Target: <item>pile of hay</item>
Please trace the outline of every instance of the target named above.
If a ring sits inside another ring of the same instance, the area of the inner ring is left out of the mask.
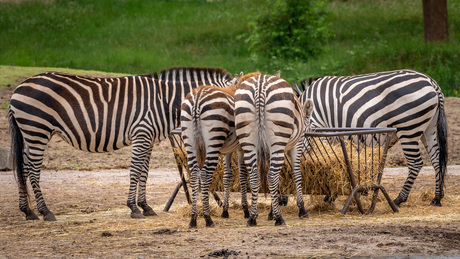
[[[216,171],[213,176],[212,184],[210,188],[210,192],[223,191],[224,189],[223,181],[224,169],[223,157],[220,155]],[[240,192],[239,178],[238,161],[238,156],[236,152],[234,152],[232,162],[232,167],[233,181],[229,191],[233,192]],[[190,172],[188,169],[186,154],[184,147],[173,147],[173,152],[174,152],[177,164],[184,167],[187,174],[186,178],[188,182],[190,178]],[[248,189],[249,187],[249,178],[248,180]]]
[[[339,143],[331,144],[326,140],[317,138],[312,141],[311,150],[303,155],[301,163],[302,181],[302,190],[303,194],[321,195],[327,195],[331,197],[335,197],[339,195],[349,195],[352,190],[346,163],[342,149]],[[368,185],[377,183],[377,176],[379,172],[381,159],[383,158],[383,148],[379,146],[365,148],[362,144],[358,145],[350,141],[345,141],[347,151],[349,160],[354,176],[357,185]],[[295,187],[292,177],[292,169],[290,159],[286,156],[285,163],[280,173],[280,192],[286,194],[295,194]],[[223,159],[220,157],[217,169],[213,176],[213,181],[209,191],[224,191],[223,182],[223,176],[224,172]],[[231,192],[239,192],[239,175],[236,151],[233,155],[232,169],[233,181],[231,188]],[[187,180],[191,178],[188,169],[185,155],[186,153],[182,148],[176,147],[173,149],[178,163],[184,166],[188,174]],[[248,182],[248,191],[250,190],[249,181]]]
[[[338,195],[348,195],[352,192],[352,187],[347,167],[346,160],[341,147],[339,143],[334,144],[330,144],[325,140],[316,139],[310,151],[303,155],[301,162],[302,182],[302,192],[305,194],[320,195],[327,195],[334,198]],[[354,177],[356,185],[366,186],[377,183],[377,177],[380,170],[380,163],[383,156],[383,147],[377,146],[364,148],[361,144],[359,147],[351,141],[345,141],[348,158]],[[292,179],[292,170],[289,158],[286,158],[284,166],[280,174],[280,191],[283,193],[295,193],[295,186]]]

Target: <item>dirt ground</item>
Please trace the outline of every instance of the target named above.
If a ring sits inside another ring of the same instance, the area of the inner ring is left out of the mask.
[[[220,208],[213,204],[214,228],[205,228],[204,219],[198,218],[198,229],[188,229],[189,207],[182,188],[168,213],[163,210],[179,180],[169,143],[165,140],[154,149],[147,188],[148,202],[159,215],[140,220],[130,218],[126,202],[129,183],[129,148],[106,154],[91,154],[75,150],[58,138],[53,139],[47,152],[41,179],[42,189],[48,205],[57,217],[58,222],[27,221],[18,208],[17,186],[12,171],[0,171],[0,258],[70,257],[83,258],[114,257],[133,258],[197,258],[204,257],[253,258],[265,257],[274,258],[387,257],[460,257],[460,165],[460,123],[455,114],[460,111],[460,98],[446,98],[446,110],[449,126],[449,173],[442,207],[428,206],[434,194],[434,178],[433,171],[425,154],[426,165],[417,180],[408,202],[402,205],[398,213],[393,213],[381,194],[375,211],[369,215],[361,215],[353,204],[344,217],[340,213],[347,197],[340,197],[332,206],[321,202],[322,197],[305,196],[309,219],[299,219],[296,215],[295,199],[290,197],[289,206],[281,208],[287,226],[275,227],[274,222],[267,219],[269,199],[262,196],[257,227],[248,228],[239,206],[239,194],[233,193],[231,198],[232,204],[229,220],[220,218]],[[406,177],[407,172],[400,148],[397,146],[390,150],[388,164],[382,182],[392,198],[396,197]],[[0,146],[9,146],[5,109],[0,109]],[[8,92],[0,94],[0,103],[9,99]]]

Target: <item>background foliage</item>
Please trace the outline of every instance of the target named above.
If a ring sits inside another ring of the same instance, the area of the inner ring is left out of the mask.
[[[332,11],[326,9],[326,3],[322,0],[313,0],[309,1],[301,0],[267,0],[264,10],[249,23],[250,29],[249,33],[245,34],[247,38],[245,42],[249,44],[249,49],[264,56],[271,57],[307,60],[313,57],[317,57],[323,50],[327,39],[331,37],[329,30]]]
[[[173,66],[201,66],[222,67],[233,73],[257,71],[264,73],[273,73],[280,69],[283,77],[292,83],[305,78],[326,75],[348,75],[404,68],[411,68],[429,74],[439,83],[447,96],[460,96],[460,1],[448,1],[449,27],[450,39],[448,43],[430,44],[424,43],[422,5],[421,0],[347,0],[328,0],[325,10],[332,13],[330,31],[335,37],[328,39],[323,45],[325,51],[312,59],[252,56],[245,36],[250,30],[249,23],[254,20],[261,6],[267,5],[265,0],[225,0],[221,1],[187,0],[154,1],[128,0],[121,1],[101,0],[96,1],[88,0],[69,1],[49,0],[27,1],[2,1],[0,3],[0,65],[61,67],[133,74],[143,74],[164,69]]]

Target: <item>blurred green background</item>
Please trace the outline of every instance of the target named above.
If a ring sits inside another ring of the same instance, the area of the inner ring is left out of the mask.
[[[0,1],[0,66],[54,67],[93,70],[126,74],[143,74],[176,66],[222,67],[233,73],[259,71],[263,73],[272,73],[281,69],[281,76],[293,83],[305,78],[326,75],[349,75],[405,68],[411,68],[430,75],[440,84],[446,96],[460,96],[460,1],[448,0],[449,43],[428,44],[424,42],[422,0],[335,0],[327,1],[327,9],[333,12],[330,30],[335,36],[328,40],[323,53],[311,60],[285,59],[256,56],[250,53],[244,36],[249,30],[248,24],[265,4],[265,0],[251,0],[193,1],[182,0],[156,1],[134,0],[116,1],[112,0],[64,1],[53,0],[31,1]]]

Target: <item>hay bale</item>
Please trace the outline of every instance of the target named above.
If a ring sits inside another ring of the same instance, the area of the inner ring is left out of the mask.
[[[321,195],[327,195],[331,197],[335,197],[339,195],[349,195],[352,189],[343,152],[341,147],[338,142],[334,144],[329,140],[317,138],[312,146],[311,150],[303,155],[301,163],[302,179],[302,190],[304,194]],[[364,145],[357,145],[352,141],[345,141],[346,146],[349,159],[356,183],[359,185],[368,185],[376,183],[377,176],[379,172],[379,168],[383,153],[383,148],[379,146],[364,148]],[[295,194],[295,187],[292,177],[292,169],[290,159],[286,156],[285,163],[280,173],[280,192],[287,194]],[[223,159],[221,156],[216,171],[213,175],[213,180],[209,191],[223,191],[223,176],[224,172]],[[235,192],[240,192],[238,164],[236,151],[233,155],[232,167],[233,181],[230,191]],[[183,165],[186,170],[188,175],[187,179],[190,179],[190,173],[188,170],[184,149],[176,147],[173,150],[179,165]],[[248,191],[250,191],[249,180],[248,182]]]
[[[349,195],[352,190],[351,184],[347,170],[347,164],[340,145],[338,143],[334,145],[323,139],[319,141],[317,145],[313,145],[310,151],[303,156],[301,161],[302,181],[302,191],[304,194],[321,195],[327,195],[334,198],[338,195]],[[347,148],[348,157],[355,180],[356,184],[361,185],[368,185],[376,183],[383,151],[383,148],[377,147],[363,149],[351,141],[344,141]],[[292,171],[289,159],[288,157],[280,174],[280,192],[295,194],[295,186],[292,180]]]

